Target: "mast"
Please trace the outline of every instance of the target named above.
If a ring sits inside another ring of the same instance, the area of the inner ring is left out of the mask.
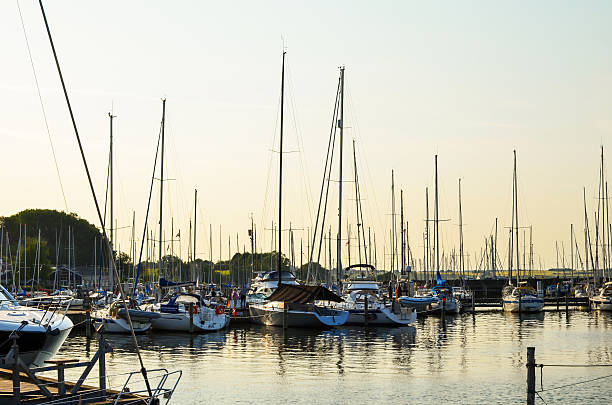
[[[515,237],[516,247],[516,256],[517,278],[517,287],[520,279],[520,266],[519,243],[519,224],[518,215],[519,217],[518,208],[518,191],[517,180],[516,157],[516,152],[514,149],[514,187],[515,191],[514,196],[515,217],[516,231]]]
[[[462,281],[465,277],[464,272],[464,265],[463,242],[463,230],[462,215],[461,192],[461,177],[458,181],[459,195],[459,244],[460,266],[460,270]]]
[[[391,216],[392,222],[390,239],[391,249],[391,264],[390,268],[391,272],[391,279],[394,273],[394,268],[396,257],[396,241],[397,233],[396,235],[395,206],[394,179],[394,171],[392,168],[391,177],[391,184],[392,200],[391,198],[392,206],[392,211]]]
[[[405,274],[406,266],[406,253],[405,249],[406,245],[405,241],[404,218],[403,192],[400,188],[400,220],[401,228],[400,226],[401,242],[401,267],[400,271],[403,276]]]
[[[278,271],[278,287],[280,287],[282,282],[282,208],[282,179],[283,169],[282,171],[283,163],[283,141],[284,119],[284,95],[285,57],[286,53],[283,49],[282,58],[281,90],[280,122],[280,130],[279,153],[279,205],[278,220],[279,224],[278,233],[278,265],[277,263]]]
[[[363,224],[360,221],[360,216],[359,211],[360,203],[358,185],[358,180],[356,159],[355,146],[355,139],[352,143],[353,148],[354,168],[355,195],[356,209],[356,215],[357,233],[358,245],[359,263],[363,263],[361,256],[361,241],[360,228]]]
[[[165,129],[165,122],[166,100],[164,97],[162,100],[162,118],[161,141],[161,148],[160,171],[160,199],[159,222],[159,242],[158,283],[160,283],[162,274],[163,243],[163,191],[164,169],[164,151]]]
[[[193,236],[192,259],[192,280],[194,277],[194,268],[197,272],[197,268],[195,268],[196,264],[195,259],[196,261],[197,248],[196,250],[197,222],[197,189],[195,189],[194,194],[194,219]],[[199,285],[199,274],[198,272],[197,279]]]
[[[337,248],[337,280],[340,281],[343,277],[343,271],[341,255],[342,239],[342,200],[343,178],[343,132],[344,126],[343,122],[344,108],[344,76],[345,68],[343,65],[340,69],[340,114],[338,122],[338,126],[340,130],[339,147],[339,177],[338,181],[339,186],[338,209],[338,225]]]
[[[109,242],[111,249],[109,253],[113,259],[114,255],[114,250],[113,246],[114,240],[114,231],[113,227],[114,219],[114,213],[113,204],[114,200],[113,193],[114,189],[113,184],[113,120],[116,117],[110,112],[109,112],[110,138],[109,165],[109,186],[110,208],[110,238]],[[109,282],[111,290],[113,290],[114,283],[113,270],[114,260],[109,260]]]
[[[430,242],[429,221],[430,223],[429,214],[428,189],[427,186],[425,195],[426,199],[426,213],[425,232],[425,236],[426,254],[424,259],[425,265],[425,281],[427,282],[429,279],[430,262],[431,254],[430,246]]]
[[[438,274],[440,269],[439,262],[439,217],[438,182],[438,157],[439,156],[435,155],[435,210],[434,214],[435,216],[434,220],[435,226],[434,230],[435,234],[435,239],[436,261],[436,270]]]

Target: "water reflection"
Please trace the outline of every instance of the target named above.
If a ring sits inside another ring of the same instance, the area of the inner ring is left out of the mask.
[[[612,327],[612,314],[607,313],[574,311],[568,315],[563,311],[534,314],[518,314],[499,312],[481,312],[456,316],[420,318],[412,327],[390,328],[371,328],[349,327],[326,330],[288,329],[255,325],[238,325],[222,332],[197,335],[177,333],[153,333],[137,336],[146,366],[184,370],[182,389],[175,397],[175,403],[199,403],[197,399],[212,398],[224,402],[280,402],[279,385],[269,383],[277,380],[295,403],[328,403],[330,398],[359,398],[359,401],[402,402],[406,391],[425,397],[434,384],[437,391],[467,403],[481,403],[484,396],[500,403],[517,403],[517,393],[523,392],[525,375],[524,360],[527,346],[537,346],[537,361],[553,364],[564,364],[570,360],[587,364],[612,363],[612,348],[609,344],[609,334]],[[137,365],[131,336],[109,335],[105,337],[114,349],[107,362],[111,374],[135,370]],[[69,337],[59,356],[84,359],[93,355],[98,345],[97,340],[77,335]],[[551,385],[564,374],[544,376]],[[601,391],[612,395],[612,386]],[[238,380],[241,388],[235,389]],[[587,370],[580,376],[589,375]]]

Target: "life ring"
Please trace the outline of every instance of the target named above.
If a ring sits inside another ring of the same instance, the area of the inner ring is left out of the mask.
[[[224,308],[222,305],[220,305],[216,307],[215,310],[216,315],[220,315],[223,314],[225,309]]]
[[[198,309],[196,308],[199,308],[195,305],[190,305],[188,308],[188,312],[192,314],[196,314],[198,313]]]

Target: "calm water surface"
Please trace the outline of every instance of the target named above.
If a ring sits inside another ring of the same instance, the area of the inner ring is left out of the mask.
[[[536,363],[551,364],[612,364],[612,313],[570,311],[567,317],[564,312],[546,312],[535,316],[488,312],[447,317],[445,322],[435,317],[420,318],[413,327],[391,328],[344,328],[321,331],[291,329],[284,334],[281,328],[244,325],[235,325],[225,332],[199,335],[150,333],[138,337],[146,368],[182,369],[183,376],[171,404],[223,403],[350,404],[368,403],[471,404],[501,404],[524,403],[526,374],[525,361],[527,346],[536,346]],[[583,384],[542,392],[541,396],[548,403],[608,403],[612,395],[612,377]],[[125,372],[139,370],[130,336],[108,335],[107,340],[115,350],[107,358],[107,372],[111,387],[124,384]],[[543,390],[612,374],[612,367],[568,368],[543,367]],[[98,341],[76,334],[68,338],[58,356],[84,359],[93,356]],[[539,370],[536,379],[540,390]],[[95,378],[87,381],[97,385]]]

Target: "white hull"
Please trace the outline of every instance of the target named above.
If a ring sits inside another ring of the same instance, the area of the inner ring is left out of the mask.
[[[508,298],[503,298],[503,310],[506,312],[542,312],[544,305],[544,300],[540,298],[533,297],[525,298],[521,299],[520,304],[520,311],[519,308],[519,300],[515,297]]]
[[[329,310],[333,315],[322,315],[312,311],[288,310],[286,327],[317,328],[322,328],[340,326],[347,322],[349,314],[347,311],[337,310]],[[251,304],[249,309],[252,322],[270,326],[283,326],[283,320],[284,312],[282,307],[276,306],[269,304]]]
[[[612,311],[612,297],[607,297],[595,296],[590,298],[591,307],[594,309],[598,310],[607,311]]]
[[[112,318],[106,313],[98,313],[93,315],[96,330],[100,333],[131,333],[128,321],[122,318]],[[132,320],[132,324],[135,333],[145,333],[151,326],[151,321],[142,321]]]
[[[443,304],[439,299],[431,303],[430,307],[432,311],[441,312],[444,306],[445,313],[459,313],[461,309],[461,303],[454,299],[452,300],[448,300]]]
[[[408,308],[404,309],[400,314],[395,314],[388,308],[381,308],[368,311],[368,325],[377,326],[399,326],[413,324],[416,320],[417,316],[416,312]],[[365,325],[365,321],[366,317],[363,309],[354,309],[349,311],[349,315],[346,324],[351,325]]]
[[[181,313],[172,314],[170,313],[160,313],[161,317],[152,321],[153,330],[162,330],[184,332],[191,332],[190,321],[189,314]],[[193,331],[198,332],[208,332],[221,330],[227,326],[230,320],[228,315],[224,314],[217,315],[211,310],[212,313],[194,314],[193,319]]]

